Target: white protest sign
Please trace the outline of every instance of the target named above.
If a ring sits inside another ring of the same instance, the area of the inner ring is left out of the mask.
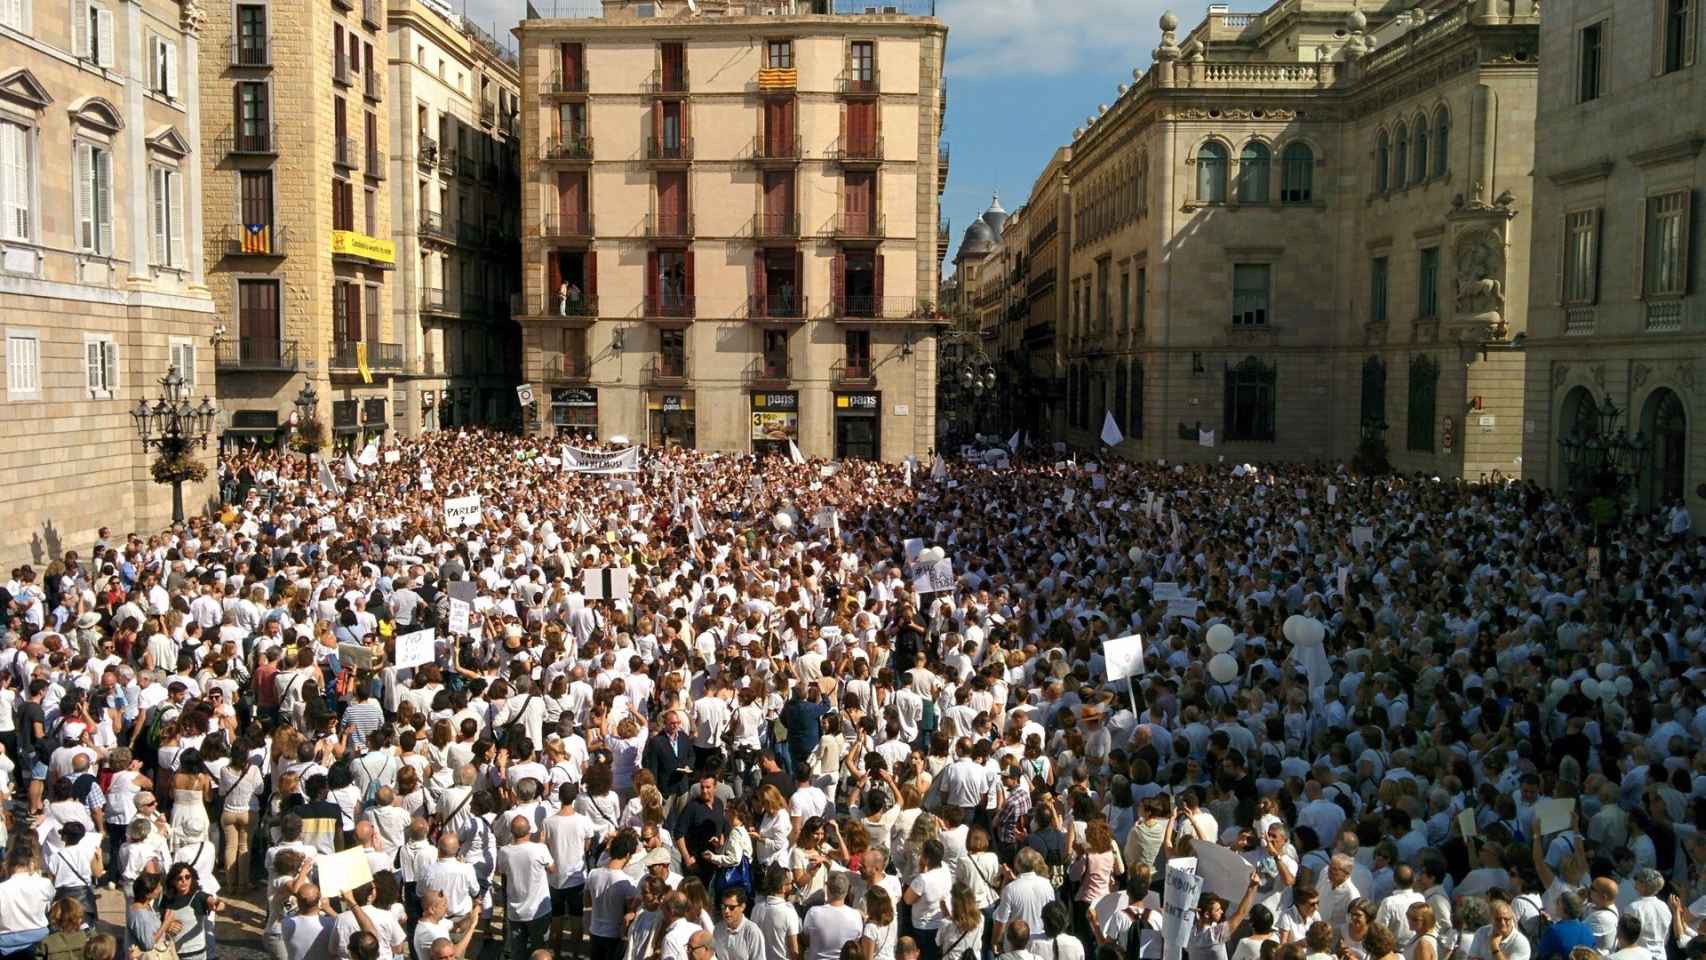
[[[1336,504],[1337,495],[1338,489],[1336,485],[1329,483],[1326,488],[1326,501],[1328,506],[1332,506]]]
[[[1198,608],[1198,601],[1190,598],[1176,598],[1167,600],[1166,617],[1194,618]]]
[[[338,646],[338,656],[341,663],[356,669],[370,669],[374,666],[375,660],[374,653],[368,648],[358,643],[340,642]]]
[[[1360,550],[1365,544],[1372,546],[1374,541],[1373,526],[1359,525],[1352,528],[1351,542],[1354,549]]]
[[[245,520],[239,528],[239,532],[244,535],[250,537],[258,537],[260,532],[260,528],[257,522],[252,517]]]
[[[337,532],[337,527],[336,519],[331,516],[322,516],[318,523],[318,529],[322,532]]]
[[[1191,869],[1173,860],[1167,866],[1163,911],[1163,960],[1180,960],[1184,946],[1194,922],[1194,915],[1203,885],[1203,879]]]
[[[944,592],[952,591],[956,583],[951,558],[945,558],[931,567],[928,571],[920,574],[914,580],[914,588],[921,594]]]
[[[1103,491],[1106,486],[1106,479],[1102,474],[1097,474],[1092,477],[1092,489],[1096,491]]]
[[[1153,583],[1151,589],[1151,597],[1157,601],[1169,601],[1183,596],[1177,582],[1159,581]]]
[[[435,631],[430,628],[396,636],[396,640],[394,665],[399,668],[415,667],[433,662],[435,658]]]
[[[478,523],[480,517],[481,499],[480,495],[471,495],[462,497],[446,499],[444,503],[445,525],[449,528],[456,528],[462,526],[472,526]]]
[[[627,600],[630,595],[630,572],[629,568],[613,567],[586,569],[583,574],[583,593],[587,599],[606,600]]]
[[[1542,797],[1535,807],[1536,830],[1542,835],[1549,835],[1561,832],[1569,829],[1576,802],[1574,798]]]
[[[1475,813],[1473,808],[1462,810],[1456,817],[1456,822],[1461,835],[1466,838],[1472,838],[1478,835]]]
[[[918,557],[924,551],[924,542],[922,538],[908,538],[903,542],[903,547],[906,560],[909,565],[917,561]]]
[[[318,883],[322,896],[332,897],[347,893],[374,881],[365,848],[356,847],[335,854],[318,856],[313,863],[318,873]]]
[[[383,459],[386,464],[393,464],[399,462],[401,458],[401,453],[397,450],[386,450],[383,455]]]
[[[1235,903],[1241,900],[1249,885],[1252,868],[1243,856],[1225,847],[1193,838],[1191,852],[1198,858],[1197,871],[1207,891]]]
[[[1337,592],[1342,597],[1348,596],[1348,578],[1350,570],[1349,566],[1340,566],[1337,570]]]
[[[470,626],[471,605],[467,600],[451,599],[449,605],[448,627],[451,633],[463,636],[468,635]]]
[[[1143,643],[1141,635],[1133,634],[1104,641],[1104,657],[1108,682],[1116,682],[1143,673]]]

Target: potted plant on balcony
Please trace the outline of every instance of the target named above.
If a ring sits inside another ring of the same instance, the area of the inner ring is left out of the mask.
[[[151,472],[154,482],[159,484],[194,483],[205,480],[207,476],[207,468],[205,464],[196,459],[187,451],[171,453],[162,453],[156,457],[151,466]]]

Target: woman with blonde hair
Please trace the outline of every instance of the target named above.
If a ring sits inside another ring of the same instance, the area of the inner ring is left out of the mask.
[[[755,816],[759,824],[756,848],[756,863],[767,866],[773,865],[785,867],[790,863],[792,820],[786,801],[774,785],[765,783],[754,796]]]
[[[965,883],[955,883],[950,894],[948,920],[934,931],[939,960],[975,960],[981,955],[983,946],[984,916],[977,906],[975,894]]]
[[[904,886],[908,885],[922,870],[921,858],[924,847],[931,840],[939,840],[941,825],[935,816],[926,814],[915,818],[903,844],[894,850],[896,870]]]
[[[613,736],[606,740],[612,757],[613,786],[625,803],[635,795],[634,778],[641,765],[640,761],[646,738],[646,730],[632,713],[618,720]]]
[[[894,903],[888,891],[880,886],[872,886],[866,892],[863,904],[864,924],[858,941],[860,960],[895,960],[895,948],[898,938],[898,925]]]
[[[1075,934],[1081,942],[1093,942],[1089,906],[1117,888],[1116,878],[1125,872],[1107,820],[1099,818],[1088,822],[1083,842],[1074,842],[1076,856],[1069,868],[1069,876],[1079,881],[1072,905]]]
[[[1406,912],[1405,921],[1411,936],[1403,951],[1404,960],[1441,960],[1439,940],[1435,933],[1436,917],[1433,909],[1426,901],[1412,903]]]

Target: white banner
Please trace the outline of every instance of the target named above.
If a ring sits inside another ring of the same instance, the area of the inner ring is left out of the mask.
[[[1241,899],[1248,888],[1252,869],[1250,864],[1242,855],[1215,843],[1205,842],[1194,839],[1190,849],[1197,859],[1197,872],[1208,891],[1235,904]]]
[[[444,500],[445,523],[448,528],[456,528],[462,526],[475,526],[480,520],[481,499],[479,495],[471,495],[463,497]]]
[[[1169,864],[1166,876],[1163,910],[1163,960],[1180,960],[1185,943],[1194,924],[1194,915],[1203,884],[1202,878],[1191,869],[1175,864]]]
[[[562,461],[564,469],[569,472],[601,474],[635,472],[639,467],[639,447],[633,446],[611,452],[588,450],[565,444],[562,448]]]
[[[431,628],[399,635],[396,639],[394,665],[399,668],[415,667],[433,662],[435,658],[435,631]]]
[[[630,570],[626,568],[616,567],[586,569],[583,573],[583,593],[588,600],[627,600],[630,595]]]
[[[1143,643],[1141,635],[1135,634],[1104,641],[1104,656],[1107,678],[1110,683],[1117,682],[1142,673],[1144,669],[1143,662]]]
[[[468,635],[470,627],[471,604],[467,601],[458,599],[450,599],[449,604],[448,628],[451,633],[462,636]]]
[[[914,580],[914,588],[921,594],[953,591],[956,583],[951,558],[945,558],[932,566],[927,572],[920,573]]]

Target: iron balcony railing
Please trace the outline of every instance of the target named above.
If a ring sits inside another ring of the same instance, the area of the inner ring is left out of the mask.
[[[362,19],[364,24],[377,28],[384,26],[385,14],[384,0],[362,0]]]
[[[558,212],[545,214],[540,225],[540,236],[548,238],[555,237],[590,237],[594,235],[594,220],[591,212]]]
[[[371,147],[366,152],[366,163],[364,170],[366,176],[376,179],[384,179],[386,175],[386,168],[387,158],[385,153]]]
[[[691,161],[693,157],[693,138],[665,138],[661,139],[648,137],[646,141],[646,156],[649,161]]]
[[[863,164],[880,162],[884,154],[882,137],[840,137],[831,151],[831,156],[834,160],[844,163]]]
[[[497,106],[495,101],[482,101],[480,109],[480,119],[482,123],[489,126],[495,124],[497,112]]]
[[[648,379],[650,383],[658,385],[679,384],[691,378],[691,363],[686,356],[659,355],[654,357],[648,368]]]
[[[267,37],[246,37],[239,40],[231,46],[231,65],[241,67],[271,67],[270,44]]]
[[[340,49],[335,51],[333,69],[333,79],[336,84],[343,86],[350,86],[353,81],[349,60],[346,51]]]
[[[424,169],[430,169],[438,162],[438,142],[422,133],[418,135],[418,151],[417,160],[420,167]]]
[[[586,355],[561,354],[556,357],[551,371],[555,380],[570,382],[584,382],[590,378],[590,362]]]
[[[419,234],[424,238],[450,241],[453,235],[442,213],[434,211],[424,211],[420,213],[419,224]]]
[[[546,291],[531,299],[528,305],[530,316],[581,317],[596,317],[600,314],[598,297],[581,292],[565,295],[562,289]]]
[[[438,171],[442,177],[454,177],[458,160],[457,150],[453,147],[444,146],[438,150]]]
[[[289,240],[288,227],[270,223],[239,223],[226,226],[224,236],[225,253],[229,256],[284,256],[287,252]]]
[[[749,363],[744,373],[744,381],[748,386],[782,385],[787,383],[791,378],[790,362],[784,354],[780,356],[763,356],[755,358]]]
[[[909,297],[866,295],[847,295],[836,299],[834,306],[834,318],[855,320],[868,319],[915,319],[924,320],[931,319],[921,307],[917,298]]]
[[[883,216],[871,214],[844,214],[836,217],[833,231],[835,237],[846,239],[877,239],[885,236],[885,224]]]
[[[690,83],[690,75],[688,70],[684,67],[678,71],[654,70],[648,85],[649,92],[656,94],[683,94],[689,91]]]
[[[760,163],[792,163],[800,161],[803,154],[803,142],[800,136],[791,137],[768,136],[754,139],[753,158]]]
[[[648,215],[645,228],[647,238],[684,239],[692,236],[694,229],[692,215],[683,213],[657,213]]]
[[[549,95],[573,95],[584,94],[588,92],[588,75],[584,67],[578,75],[567,75],[559,68],[550,75],[543,85],[542,92]]]
[[[259,124],[241,124],[224,139],[226,148],[223,152],[233,155],[268,156],[277,153],[277,125],[269,122]]]
[[[401,344],[375,341],[334,340],[331,345],[330,367],[336,369],[358,369],[358,343],[365,343],[367,364],[370,369],[398,370],[403,368],[403,350]]]
[[[782,239],[797,238],[800,233],[800,216],[796,213],[760,213],[754,217],[754,236],[761,239]]]
[[[803,320],[808,314],[808,299],[797,291],[785,293],[771,291],[762,296],[754,295],[749,298],[749,310],[751,318],[762,320]]]
[[[217,369],[233,370],[295,371],[298,367],[298,342],[294,340],[247,338],[223,339],[216,342],[215,360]]]
[[[334,165],[346,168],[354,168],[357,163],[357,153],[355,140],[350,137],[334,137]]]
[[[695,297],[679,293],[662,292],[648,295],[645,299],[645,314],[647,318],[660,319],[692,319],[695,315]]]
[[[547,139],[544,143],[542,150],[544,160],[571,161],[592,161],[594,152],[594,139],[588,136],[578,135],[569,135]]]
[[[363,92],[366,99],[377,101],[382,99],[383,93],[382,83],[377,70],[370,70],[364,73],[364,79]]]
[[[869,358],[846,358],[833,362],[831,369],[831,382],[837,386],[851,385],[867,385],[874,382],[874,371]]]
[[[420,308],[421,312],[440,314],[456,312],[451,307],[451,302],[443,288],[429,288],[421,289]]]
[[[874,66],[868,69],[850,68],[839,78],[838,87],[840,93],[851,96],[874,96],[879,92],[880,82],[879,72]]]

